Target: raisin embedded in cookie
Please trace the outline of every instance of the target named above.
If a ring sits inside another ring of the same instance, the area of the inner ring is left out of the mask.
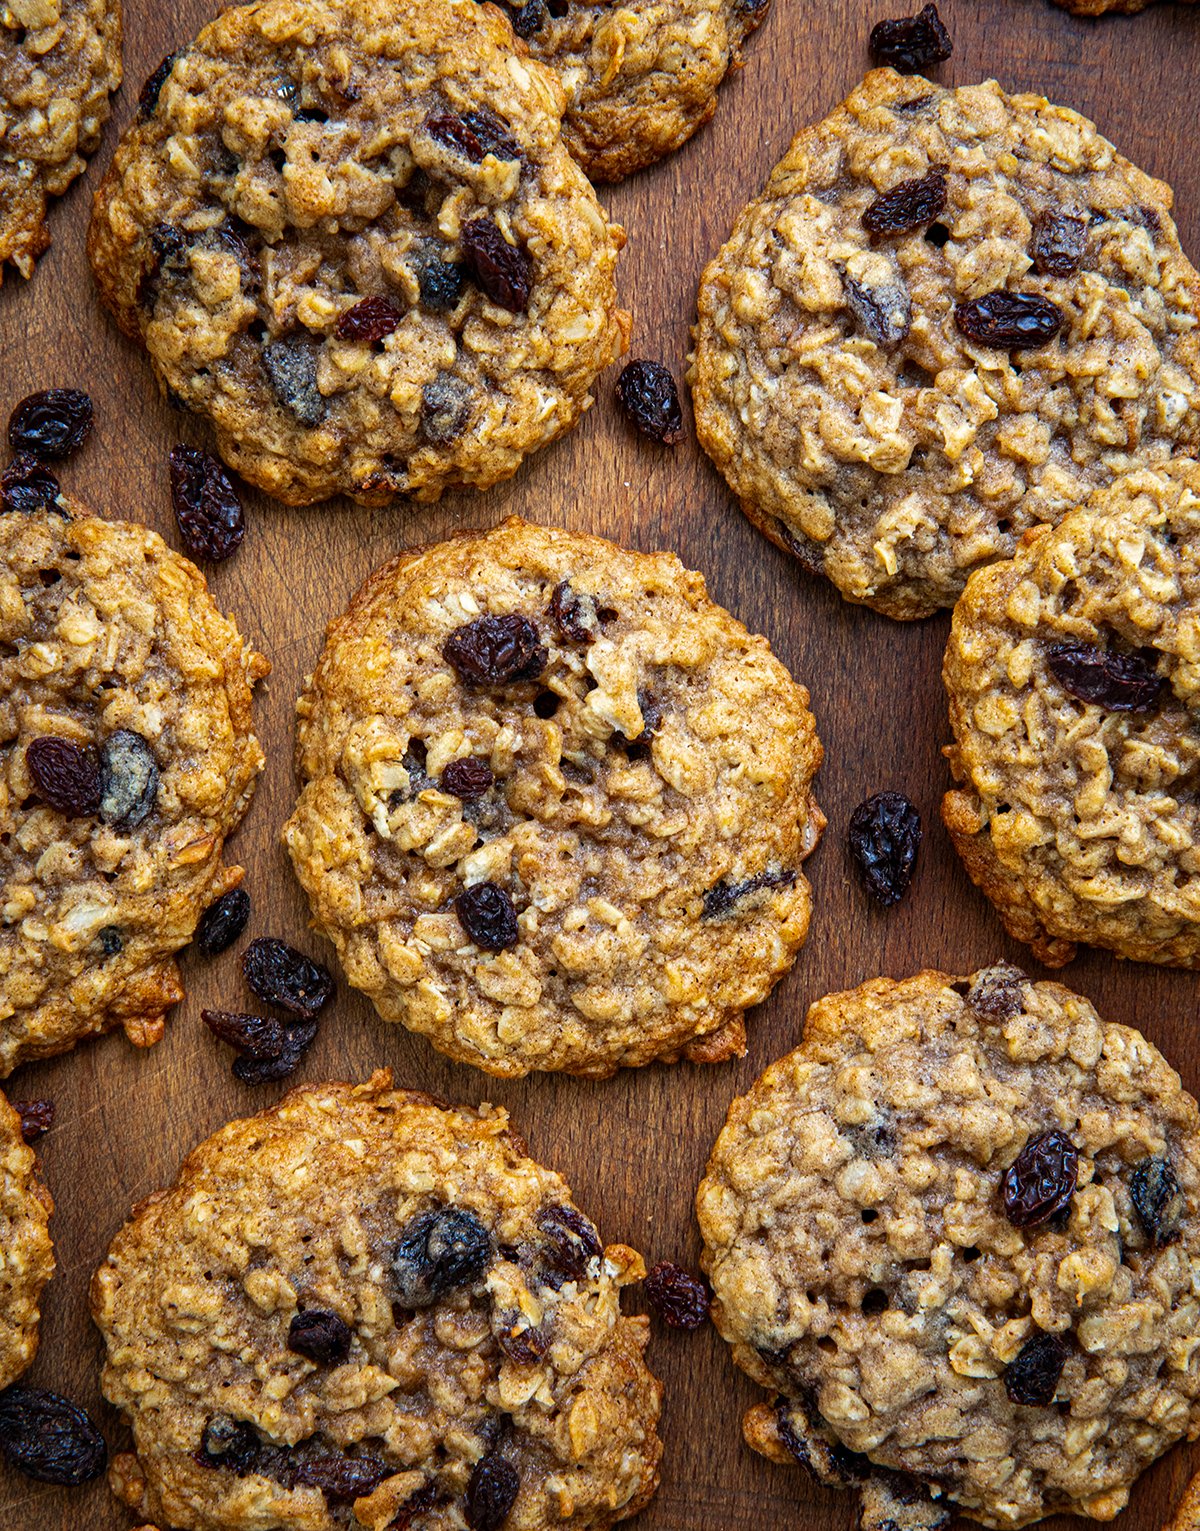
[[[213,900],[241,881],[241,869],[222,864],[222,844],[247,809],[264,758],[251,729],[251,688],[270,668],[215,606],[199,571],[143,526],[98,518],[61,497],[52,509],[0,513],[0,812],[5,831],[0,842],[0,1077],[23,1061],[63,1052],[83,1038],[120,1025],[138,1046],[159,1040],[166,1010],[183,996],[173,955],[190,940],[200,915]]]
[[[0,1390],[6,1388],[22,1374],[32,1362],[38,1346],[39,1304],[41,1293],[53,1273],[54,1261],[48,1224],[54,1202],[38,1177],[36,1153],[23,1141],[21,1117],[0,1092]]]
[[[1134,464],[1152,466],[1200,446],[1200,278],[1182,254],[1170,215],[1172,192],[1122,159],[1087,119],[1033,95],[1007,96],[994,81],[954,90],[881,68],[822,123],[800,134],[703,276],[690,372],[698,437],[755,524],[810,571],[825,574],[845,597],[898,618],[916,618],[953,604],[973,568],[1011,554],[1028,527],[1055,521]]]
[[[52,240],[46,225],[47,199],[61,195],[85,168],[86,158],[96,147],[109,112],[109,96],[121,83],[122,16],[119,0],[9,0],[0,10],[0,282],[6,261],[12,263],[26,279]]]
[[[158,72],[99,192],[88,244],[101,295],[129,336],[142,339],[163,386],[213,424],[222,456],[244,477],[288,503],[311,503],[343,492],[368,505],[405,495],[431,501],[450,485],[488,486],[515,473],[524,457],[568,430],[590,404],[593,379],[626,347],[629,319],[617,306],[613,270],[623,240],[560,139],[563,91],[553,72],[521,55],[503,15],[469,0],[266,0],[225,12]]]
[[[743,1425],[749,1445],[776,1461],[804,1465],[823,1482],[859,1488],[865,1527],[933,1531],[958,1510],[991,1527],[1015,1528],[1062,1510],[1108,1520],[1124,1506],[1137,1475],[1171,1445],[1200,1431],[1200,1374],[1191,1360],[1200,1341],[1200,1113],[1167,1062],[1137,1030],[1101,1021],[1087,1001],[1055,983],[1034,983],[1001,963],[962,980],[928,970],[902,982],[882,978],[821,1000],[808,1012],[802,1045],[772,1066],[731,1109],[696,1199],[717,1323],[740,1367],[775,1397],[750,1409]]]
[[[386,1070],[359,1087],[337,1084],[297,1089],[270,1111],[226,1125],[189,1155],[173,1187],[144,1201],[118,1235],[92,1284],[92,1310],[108,1347],[102,1389],[132,1425],[136,1454],[117,1458],[111,1476],[115,1491],[140,1514],[187,1531],[242,1531],[265,1526],[317,1531],[421,1525],[422,1531],[515,1527],[606,1528],[641,1509],[657,1486],[659,1385],[644,1363],[649,1321],[620,1314],[620,1288],[645,1275],[640,1255],[622,1245],[605,1246],[560,1176],[531,1159],[500,1108],[445,1107],[418,1093],[393,1090]]]
[[[943,667],[955,743],[946,751],[958,785],[944,799],[943,816],[969,874],[990,898],[1009,932],[1052,967],[1072,959],[1077,941],[1107,948],[1128,959],[1200,968],[1200,493],[1200,465],[1180,458],[1168,467],[1130,472],[1058,525],[1029,534],[1012,559],[974,574],[955,610]]]
[[[822,754],[805,692],[757,638],[708,598],[702,578],[669,554],[635,554],[596,538],[511,521],[495,531],[405,553],[371,577],[329,632],[325,650],[299,704],[298,761],[303,790],[283,836],[319,929],[335,943],[349,982],[370,996],[382,1016],[423,1034],[448,1055],[503,1076],[552,1069],[598,1077],[655,1059],[717,1061],[745,1051],[743,1010],[761,1001],[791,965],[807,933],[812,899],[800,868],[825,826],[811,788]]]

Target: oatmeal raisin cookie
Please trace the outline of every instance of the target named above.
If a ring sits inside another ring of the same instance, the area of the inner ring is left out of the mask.
[[[38,1348],[39,1298],[53,1271],[54,1259],[47,1225],[54,1206],[49,1193],[39,1180],[35,1151],[24,1143],[20,1116],[0,1092],[0,1391],[16,1380],[30,1365]]]

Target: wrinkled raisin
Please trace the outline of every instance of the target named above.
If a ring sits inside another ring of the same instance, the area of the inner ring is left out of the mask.
[[[443,112],[430,117],[425,124],[427,132],[440,144],[462,154],[473,163],[480,163],[489,152],[502,161],[520,159],[520,148],[500,120],[484,107],[460,115],[450,112]]]
[[[751,895],[764,889],[773,889],[793,886],[797,877],[795,870],[778,870],[764,872],[739,882],[722,880],[706,891],[703,897],[702,920],[712,920],[723,918]]]
[[[543,0],[527,0],[512,14],[511,23],[517,36],[526,39],[534,35],[545,25],[547,18],[547,7]]]
[[[268,937],[258,937],[246,948],[242,958],[243,973],[250,988],[259,998],[301,1018],[314,1019],[332,996],[334,986],[330,971],[283,941]]]
[[[494,775],[489,765],[479,757],[469,756],[449,763],[442,773],[440,784],[445,791],[465,801],[477,799],[490,790],[494,782]]]
[[[15,1468],[36,1481],[63,1486],[74,1486],[93,1480],[103,1472],[107,1461],[107,1446],[88,1414],[69,1400],[52,1392],[30,1387],[11,1386],[0,1393],[0,1453]]]
[[[1055,304],[1039,295],[998,290],[982,297],[957,304],[954,310],[955,325],[967,339],[985,346],[999,348],[1029,348],[1044,345],[1056,336],[1063,324],[1063,314]]]
[[[319,424],[325,416],[327,406],[317,384],[317,351],[315,346],[302,340],[280,340],[266,344],[262,350],[263,362],[276,398],[293,416],[299,424],[311,428]]]
[[[101,797],[101,769],[94,751],[59,736],[38,736],[26,747],[26,763],[38,795],[49,806],[71,817],[92,817],[99,811]]]
[[[93,407],[89,396],[84,391],[73,389],[49,389],[29,395],[17,405],[9,419],[8,440],[14,453],[28,453],[40,459],[56,460],[68,457],[80,447],[90,431],[93,423]]]
[[[56,508],[61,491],[58,481],[52,472],[30,453],[21,453],[0,473],[0,506],[4,511],[31,514],[43,508]]]
[[[940,170],[932,169],[923,177],[903,181],[889,191],[876,197],[863,213],[862,222],[869,233],[876,237],[909,232],[930,223],[945,208],[947,192],[945,176]]]
[[[674,376],[663,364],[644,359],[634,359],[624,367],[617,380],[616,389],[618,400],[626,415],[642,434],[662,444],[673,445],[683,440],[682,411]]]
[[[902,793],[882,792],[873,795],[855,809],[849,822],[849,845],[863,876],[867,890],[875,900],[886,908],[897,904],[909,888],[922,835],[921,818],[915,806]]]
[[[207,1420],[196,1457],[203,1465],[225,1469],[241,1476],[250,1471],[258,1460],[262,1451],[262,1442],[253,1427],[247,1422],[234,1420],[225,1415],[216,1415]]]
[[[1018,968],[1005,962],[1000,962],[976,974],[966,996],[966,1003],[976,1014],[987,1020],[998,1021],[1008,1018],[1022,1010],[1023,986],[1027,981],[1026,975]]]
[[[548,655],[535,625],[523,616],[511,614],[502,616],[482,616],[455,629],[444,642],[442,652],[461,680],[472,685],[499,685],[536,679],[546,667]]]
[[[1077,270],[1086,247],[1087,227],[1082,219],[1048,212],[1040,213],[1034,221],[1030,252],[1036,271],[1041,274],[1063,277],[1071,275]]]
[[[483,950],[497,952],[518,944],[520,933],[516,910],[508,893],[497,884],[489,881],[476,884],[460,893],[454,900],[454,909],[458,921],[472,941]]]
[[[576,591],[568,581],[562,581],[554,588],[548,608],[549,614],[561,638],[569,642],[585,644],[593,642],[598,634],[599,626],[596,602],[591,595]]]
[[[1130,1179],[1130,1194],[1134,1209],[1145,1233],[1155,1247],[1163,1247],[1179,1239],[1186,1211],[1186,1200],[1169,1161],[1163,1156],[1153,1156],[1139,1162]]]
[[[400,1307],[413,1310],[427,1308],[448,1292],[472,1285],[481,1278],[491,1259],[492,1250],[490,1233],[472,1212],[454,1207],[442,1207],[415,1216],[405,1227],[392,1259],[392,1266]]]
[[[842,277],[847,306],[869,339],[881,346],[893,346],[903,340],[909,331],[911,320],[911,307],[907,289],[898,283],[870,287],[857,281],[847,274]]]
[[[831,1486],[862,1483],[872,1466],[866,1457],[849,1451],[815,1425],[811,1415],[816,1413],[797,1398],[782,1399],[776,1411],[776,1426],[781,1442],[798,1463],[818,1482]],[[901,1520],[908,1531],[907,1517]]]
[[[418,264],[417,273],[421,304],[427,309],[434,312],[449,312],[456,308],[461,299],[466,282],[466,274],[462,266],[434,255],[426,258]]]
[[[53,1101],[46,1099],[32,1099],[34,1100],[13,1101],[12,1105],[20,1120],[22,1138],[26,1144],[32,1144],[43,1136],[53,1126],[55,1115],[55,1107]]]
[[[101,754],[101,794],[98,815],[104,823],[122,833],[138,827],[147,819],[155,804],[159,780],[158,765],[148,743],[141,735],[129,730],[118,730],[106,741]]]
[[[1078,1152],[1068,1137],[1060,1130],[1052,1130],[1029,1141],[1004,1176],[1003,1193],[1006,1216],[1014,1226],[1025,1228],[1044,1223],[1069,1206],[1076,1187],[1078,1170]]]
[[[548,1340],[538,1329],[528,1327],[526,1322],[514,1315],[511,1323],[497,1328],[496,1339],[504,1354],[519,1365],[533,1365],[544,1356],[548,1347]]]
[[[565,1280],[578,1280],[584,1276],[590,1261],[602,1253],[602,1245],[596,1229],[589,1219],[576,1208],[566,1204],[554,1204],[539,1212],[537,1226],[545,1239],[541,1259],[546,1270],[549,1285],[557,1287]]]
[[[294,1021],[285,1026],[282,1050],[277,1057],[255,1058],[241,1054],[232,1063],[232,1073],[243,1084],[254,1086],[281,1081],[294,1073],[315,1039],[318,1028],[317,1020]]]
[[[521,147],[509,131],[507,125],[493,112],[485,106],[480,106],[463,114],[463,121],[479,142],[485,153],[491,153],[501,160],[521,160]]]
[[[446,444],[461,435],[466,426],[471,410],[471,391],[466,382],[449,373],[444,372],[423,386],[420,422],[422,438],[434,444]]]
[[[509,244],[499,227],[488,217],[469,220],[461,229],[460,239],[465,263],[474,280],[486,297],[499,306],[515,313],[526,311],[531,297],[533,281],[533,260],[523,248]]]
[[[201,1020],[215,1036],[237,1050],[242,1056],[258,1061],[278,1059],[285,1051],[286,1029],[283,1022],[275,1018],[245,1013],[211,1009],[201,1009]]]
[[[245,521],[242,504],[222,464],[209,452],[179,444],[169,454],[170,482],[173,508],[186,550],[191,557],[219,563],[231,556],[241,544],[245,533]]]
[[[340,315],[336,327],[337,338],[344,340],[373,344],[381,341],[398,327],[404,316],[402,311],[386,297],[371,295],[364,298]]]
[[[499,1531],[511,1510],[519,1492],[520,1480],[516,1468],[494,1451],[476,1463],[469,1478],[463,1508],[466,1521],[470,1531]]]
[[[430,1509],[437,1503],[439,1495],[436,1482],[431,1481],[424,1484],[410,1495],[403,1503],[394,1519],[390,1523],[386,1531],[408,1531],[413,1521]]]
[[[644,1285],[648,1302],[659,1318],[670,1327],[691,1331],[700,1328],[708,1318],[709,1299],[705,1284],[672,1261],[659,1261],[647,1274]]]
[[[1084,702],[1100,705],[1110,711],[1134,713],[1148,711],[1155,706],[1166,683],[1165,678],[1156,671],[1157,654],[1151,649],[1128,653],[1107,650],[1083,643],[1072,642],[1053,646],[1048,651],[1048,665],[1056,680],[1071,695]]]
[[[137,110],[137,122],[146,123],[155,113],[161,91],[172,70],[178,53],[171,53],[166,56],[144,83],[139,94]]]
[[[248,922],[251,910],[251,902],[248,894],[240,887],[224,894],[205,910],[198,923],[192,942],[204,957],[212,958],[228,949],[242,934]]]
[[[890,66],[904,74],[920,73],[933,65],[947,60],[952,55],[952,43],[949,33],[940,18],[936,5],[928,4],[917,15],[880,21],[872,29],[869,41],[869,53],[877,63]]]
[[[378,1457],[366,1456],[353,1457],[332,1453],[324,1453],[298,1459],[288,1464],[285,1475],[288,1486],[306,1486],[320,1489],[329,1499],[351,1501],[369,1494],[396,1470]]]
[[[1067,1344],[1058,1334],[1041,1333],[1027,1341],[1004,1372],[1005,1389],[1010,1400],[1017,1405],[1046,1406],[1053,1402],[1069,1351]]]
[[[297,1312],[291,1320],[286,1343],[289,1350],[321,1366],[338,1366],[347,1359],[351,1346],[352,1331],[338,1315],[324,1310],[310,1309]]]

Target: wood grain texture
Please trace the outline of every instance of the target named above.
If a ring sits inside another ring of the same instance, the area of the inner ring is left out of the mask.
[[[960,870],[936,814],[948,775],[939,750],[949,736],[939,670],[947,618],[904,627],[842,603],[828,586],[807,579],[748,525],[692,440],[670,452],[634,437],[612,403],[613,370],[583,425],[490,495],[450,495],[433,508],[377,513],[342,505],[291,512],[247,493],[251,527],[240,554],[211,577],[216,597],[275,664],[256,711],[269,762],[248,820],[231,844],[255,901],[253,932],[283,935],[328,960],[331,953],[306,931],[306,910],[277,838],[292,800],[292,706],[327,622],[370,570],[407,543],[435,539],[456,525],[491,526],[513,511],[650,549],[667,546],[708,577],[713,595],[769,640],[810,692],[827,756],[817,787],[831,826],[809,866],[816,907],[809,941],[794,971],[749,1023],[750,1054],[737,1065],[641,1069],[599,1085],[554,1076],[503,1083],[445,1061],[424,1042],[384,1023],[343,985],[299,1079],[358,1078],[387,1063],[401,1082],[451,1099],[502,1101],[542,1159],[563,1171],[608,1238],[694,1265],[699,1247],[691,1197],[730,1100],[799,1038],[806,1005],[828,991],[934,964],[962,973],[1002,955],[1034,970]],[[198,1018],[202,1005],[236,1007],[244,996],[235,955],[207,964],[184,957],[186,993],[159,1047],[139,1055],[118,1034],[12,1077],[10,1095],[54,1097],[59,1123],[42,1145],[43,1168],[59,1205],[53,1224],[59,1267],[44,1304],[43,1349],[28,1380],[68,1392],[92,1408],[115,1444],[123,1428],[97,1395],[98,1341],[86,1313],[87,1280],[132,1203],[171,1180],[185,1151],[227,1119],[266,1107],[280,1088],[245,1089]],[[633,354],[667,359],[681,376],[699,272],[797,129],[831,109],[862,76],[869,25],[905,6],[880,0],[780,0],[725,92],[715,120],[675,157],[603,196],[630,234],[618,281],[634,320]],[[178,545],[169,507],[166,452],[178,440],[207,445],[204,429],[160,400],[144,356],[121,338],[96,305],[83,251],[90,195],[146,74],[217,10],[213,0],[126,0],[126,82],[93,172],[52,212],[53,247],[28,285],[12,274],[0,291],[0,417],[33,388],[84,386],[97,402],[94,439],[61,474],[66,487],[107,514],[145,520]],[[1036,89],[1091,116],[1130,159],[1175,186],[1183,247],[1200,256],[1200,165],[1196,81],[1200,74],[1200,9],[1163,4],[1137,18],[1079,23],[1044,0],[944,0],[957,51],[940,78],[965,83],[993,74],[1009,89]],[[851,1502],[757,1459],[740,1442],[740,1415],[757,1391],[735,1371],[713,1330],[691,1337],[657,1332],[650,1361],[665,1382],[663,1486],[640,1531],[750,1531],[766,1524],[850,1531]],[[1090,952],[1061,975],[1111,1019],[1137,1025],[1164,1048],[1192,1091],[1200,1090],[1196,976],[1132,967]],[[929,829],[911,895],[888,914],[867,906],[844,848],[847,817],[862,797],[879,788],[904,789],[917,803]],[[76,1492],[39,1487],[0,1466],[2,1531],[118,1531],[131,1521],[101,1483]],[[1128,1531],[1158,1531],[1200,1453],[1183,1447],[1146,1475],[1123,1522]]]

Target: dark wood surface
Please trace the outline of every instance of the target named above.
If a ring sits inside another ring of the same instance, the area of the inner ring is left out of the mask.
[[[329,961],[330,951],[307,932],[305,907],[277,838],[292,801],[292,704],[330,619],[368,572],[408,542],[434,540],[456,525],[492,525],[510,513],[596,532],[644,549],[667,547],[707,575],[713,595],[770,642],[810,691],[827,759],[817,784],[830,829],[808,867],[816,900],[810,938],[793,972],[750,1019],[748,1056],[737,1065],[652,1067],[597,1084],[551,1076],[506,1083],[449,1063],[423,1041],[384,1023],[344,984],[298,1079],[357,1078],[388,1064],[399,1082],[455,1099],[504,1103],[540,1158],[563,1171],[607,1238],[694,1265],[699,1245],[691,1199],[730,1100],[799,1038],[806,1005],[824,993],[932,964],[963,973],[1002,954],[1034,970],[960,871],[938,819],[948,727],[939,671],[947,619],[905,626],[844,604],[825,585],[806,579],[749,526],[692,439],[670,452],[634,437],[613,406],[613,372],[600,381],[597,405],[573,435],[533,459],[513,481],[486,495],[448,495],[435,507],[374,513],[340,503],[294,512],[247,493],[250,527],[243,550],[210,578],[216,596],[275,665],[256,708],[268,768],[230,854],[246,865],[256,933],[282,934]],[[235,956],[207,965],[184,957],[185,997],[159,1046],[141,1054],[116,1034],[9,1079],[12,1097],[51,1096],[59,1122],[41,1146],[45,1174],[58,1203],[53,1228],[59,1266],[43,1306],[42,1349],[28,1381],[68,1392],[93,1409],[114,1445],[125,1436],[97,1392],[99,1346],[85,1304],[89,1277],[134,1200],[171,1181],[183,1154],[225,1120],[267,1107],[282,1088],[245,1089],[198,1018],[201,1005],[236,1006],[244,996]],[[633,353],[665,359],[681,378],[699,271],[798,129],[833,107],[864,72],[869,25],[903,6],[881,0],[778,0],[727,89],[713,123],[670,160],[602,196],[630,233],[618,283],[634,318]],[[95,302],[83,248],[91,190],[150,70],[217,10],[214,0],[126,0],[126,82],[93,170],[52,213],[53,246],[28,285],[11,273],[0,292],[0,417],[33,388],[83,386],[96,400],[97,427],[84,452],[61,473],[65,486],[106,514],[145,520],[178,546],[169,506],[166,453],[177,440],[208,444],[202,427],[161,401],[143,355],[122,339]],[[1183,247],[1200,256],[1200,8],[1161,4],[1139,17],[1080,23],[1043,0],[945,0],[956,53],[940,77],[954,83],[989,77],[1085,111],[1132,160],[1175,186]],[[850,1531],[852,1503],[754,1457],[740,1441],[740,1416],[757,1391],[734,1370],[714,1330],[690,1337],[656,1332],[649,1360],[666,1384],[662,1489],[638,1523],[643,1531],[745,1531],[772,1525]],[[1140,1026],[1197,1091],[1197,976],[1125,965],[1090,952],[1061,975],[1112,1019]],[[904,789],[919,805],[928,830],[910,897],[890,914],[867,906],[844,848],[848,814],[865,795],[882,788]],[[0,1466],[0,1529],[11,1531],[117,1531],[131,1522],[102,1482],[80,1492],[41,1487]],[[1157,1531],[1200,1453],[1183,1447],[1145,1476],[1123,1521],[1128,1531]]]

